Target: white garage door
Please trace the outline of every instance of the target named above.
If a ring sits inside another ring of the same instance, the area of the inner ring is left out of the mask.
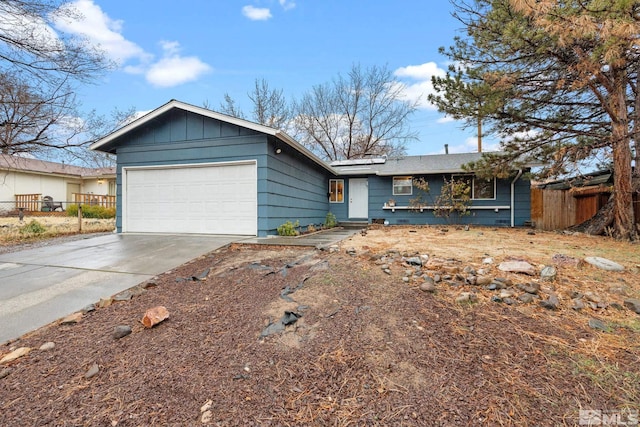
[[[125,168],[123,172],[124,193],[123,198],[123,232],[224,234],[257,235],[257,167],[255,162],[231,163],[152,168]]]

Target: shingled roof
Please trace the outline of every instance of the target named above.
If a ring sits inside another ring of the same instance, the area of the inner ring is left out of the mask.
[[[352,175],[373,174],[381,176],[404,175],[415,175],[441,173],[458,173],[464,171],[462,165],[479,160],[483,153],[457,153],[455,154],[446,154],[428,155],[408,156],[386,159],[382,158],[372,159],[362,159],[332,162],[331,166],[335,169],[342,175]]]
[[[115,176],[116,172],[115,167],[103,168],[89,168],[52,162],[29,158],[0,154],[0,170],[8,171],[25,172],[59,175],[85,178],[98,177]]]

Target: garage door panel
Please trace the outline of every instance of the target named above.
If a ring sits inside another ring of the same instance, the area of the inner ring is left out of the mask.
[[[202,233],[255,235],[257,231],[257,168],[255,163],[249,164],[231,164],[151,169],[134,169],[126,170],[126,182],[124,212],[124,231],[130,232]]]

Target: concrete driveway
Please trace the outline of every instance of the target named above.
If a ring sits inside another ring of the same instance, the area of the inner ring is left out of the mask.
[[[239,236],[183,235],[142,235],[115,234],[83,239],[17,252],[0,255],[0,343],[13,339],[76,311],[90,304],[134,286],[150,278],[234,241],[246,238]]]

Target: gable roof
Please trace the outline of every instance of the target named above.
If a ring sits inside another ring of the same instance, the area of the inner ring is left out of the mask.
[[[336,173],[333,168],[287,134],[283,131],[246,120],[230,116],[207,109],[179,101],[174,99],[102,138],[89,147],[93,150],[104,151],[105,146],[126,134],[144,125],[172,109],[176,108],[224,122],[242,127],[275,137],[282,142],[288,145],[331,173]]]
[[[446,154],[428,155],[408,156],[385,159],[363,159],[352,161],[343,161],[333,162],[332,165],[341,175],[351,175],[374,174],[380,176],[405,175],[415,175],[449,173],[457,173],[464,172],[462,165],[478,160],[482,157],[483,153],[458,153],[456,154]]]
[[[115,176],[116,172],[115,168],[89,168],[72,165],[68,165],[63,163],[52,162],[35,159],[9,155],[5,154],[0,154],[0,170],[20,172],[28,172],[40,174],[67,176],[79,178],[87,178],[107,176]]]

